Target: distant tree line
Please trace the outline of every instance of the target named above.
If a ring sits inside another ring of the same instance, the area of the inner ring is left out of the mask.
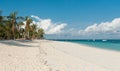
[[[19,39],[39,39],[44,38],[44,30],[41,28],[37,28],[37,25],[34,23],[33,25],[33,21],[30,17],[26,16],[28,17],[17,16],[17,12],[13,12],[9,14],[11,15],[5,16],[2,15],[2,11],[0,11],[0,40],[5,40],[3,39],[9,40],[14,39],[12,40]],[[25,28],[22,28],[22,26],[25,26]]]

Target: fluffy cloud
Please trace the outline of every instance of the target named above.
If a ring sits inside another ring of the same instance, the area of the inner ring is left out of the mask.
[[[83,30],[79,30],[79,32],[77,32],[81,35],[88,34],[94,34],[92,35],[97,34],[102,34],[100,33],[105,34],[115,34],[119,33],[120,29],[120,18],[116,18],[110,22],[103,22],[99,24],[94,24],[87,27]]]
[[[37,16],[32,15],[31,17],[37,20],[32,22],[35,23],[38,25],[38,28],[43,28],[46,34],[57,34],[62,32],[63,30],[67,25],[66,23],[54,23],[50,20],[52,19],[42,19]]]

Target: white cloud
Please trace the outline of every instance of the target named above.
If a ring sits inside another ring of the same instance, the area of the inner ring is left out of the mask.
[[[87,27],[83,30],[79,30],[79,32],[77,32],[81,35],[88,34],[94,34],[92,35],[97,34],[110,34],[115,33],[113,34],[118,33],[119,33],[120,29],[120,18],[116,18],[110,22],[103,22],[99,24],[94,24]]]
[[[47,32],[48,34],[61,33],[61,30],[67,25],[63,23],[64,24],[57,25],[53,25],[53,27],[50,27],[53,29],[49,29]]]
[[[42,19],[37,16],[32,15],[31,17],[37,20],[38,21],[34,21],[34,24],[35,22],[38,26],[38,28],[43,28],[46,34],[57,34],[62,32],[62,30],[68,25],[65,23],[54,23],[50,20],[52,19]]]

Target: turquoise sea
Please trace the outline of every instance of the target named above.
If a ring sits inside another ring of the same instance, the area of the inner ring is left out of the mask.
[[[120,40],[67,40],[61,39],[63,40],[55,40],[58,41],[70,42],[82,44],[95,47],[98,48],[106,49],[111,50],[120,51]]]

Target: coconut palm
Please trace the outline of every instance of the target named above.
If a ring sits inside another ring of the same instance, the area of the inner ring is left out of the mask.
[[[7,15],[8,22],[9,20],[11,25],[13,26],[11,28],[12,32],[13,38],[15,41],[15,34],[16,36],[15,32],[17,21],[18,17],[17,19],[17,12],[12,12],[8,17]]]
[[[13,36],[14,41],[17,34],[18,35],[17,33],[20,32],[16,30],[20,27],[16,24],[19,24],[17,23],[19,20],[23,20],[25,18],[18,16],[17,17],[17,12],[12,12],[8,17],[7,15],[7,19],[11,22],[12,27],[11,28]]]
[[[32,38],[35,39],[36,35],[37,30],[36,32],[37,29],[37,26],[38,25],[35,24],[31,25],[31,28]]]
[[[26,36],[27,39],[30,39],[30,28],[31,30],[30,24],[32,23],[32,19],[27,16],[26,19],[26,24],[25,28]]]
[[[3,16],[1,15],[2,13],[1,9],[0,12],[0,24],[3,20]]]
[[[43,29],[41,28],[39,29],[38,30],[38,39],[43,38],[44,38],[44,34],[45,34]]]
[[[3,37],[5,33],[4,34],[5,28],[4,30],[5,27],[3,23],[3,16],[1,15],[2,13],[1,9],[0,11],[0,39],[3,39]]]
[[[23,36],[23,30],[22,26],[24,26],[24,23],[21,21],[17,23],[17,27],[18,35],[18,39]]]

